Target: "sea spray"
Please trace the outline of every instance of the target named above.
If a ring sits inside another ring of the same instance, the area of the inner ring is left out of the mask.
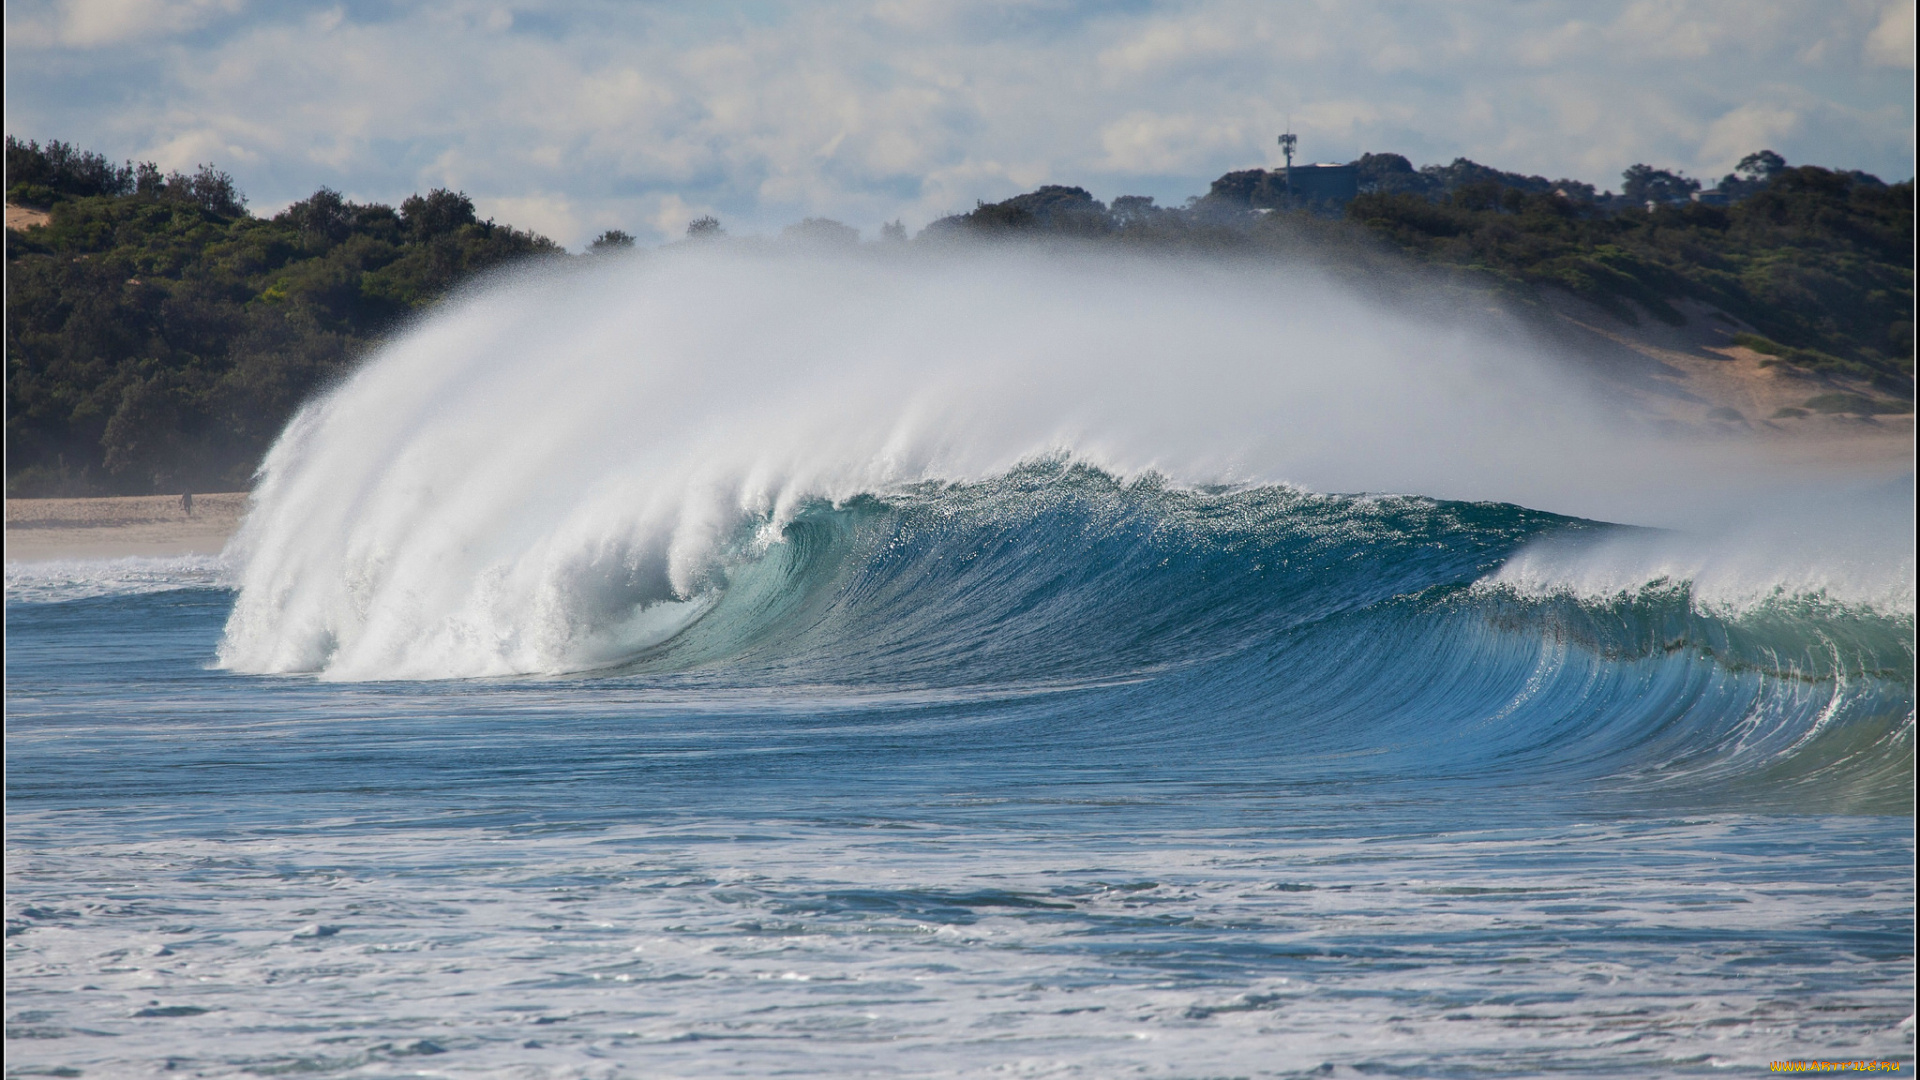
[[[1891,617],[1912,616],[1915,608],[1914,518],[1911,477],[1889,485],[1836,476],[1822,492],[1800,491],[1715,514],[1701,513],[1687,530],[1618,530],[1548,538],[1517,553],[1486,584],[1536,596],[1567,595],[1588,599],[1610,599],[1652,587],[1686,586],[1695,604],[1717,615],[1736,615],[1778,601],[1814,602]]]
[[[903,485],[1000,477],[1021,461],[1070,458],[1120,477],[1154,475],[1174,484],[1292,481],[1323,490],[1374,489],[1567,507],[1755,502],[1736,472],[1705,467],[1712,456],[1606,417],[1541,349],[1443,317],[1416,295],[1391,307],[1318,277],[1239,264],[1112,259],[1004,250],[903,257],[709,249],[603,263],[588,271],[508,276],[450,303],[298,416],[264,463],[250,516],[231,550],[241,592],[219,652],[222,664],[241,671],[316,671],[332,678],[452,677],[583,670],[621,663],[675,637],[717,601],[732,574],[776,544],[800,507],[898,491]],[[1913,568],[1875,553],[1836,571],[1910,613]],[[1579,574],[1600,574],[1632,540],[1584,548]],[[1507,585],[1536,579],[1545,549],[1531,550],[1501,572]],[[1779,556],[1747,573],[1767,587]],[[1650,568],[1625,588],[1663,577]]]
[[[1154,470],[1176,482],[1292,481],[1322,490],[1390,490],[1561,507],[1606,502],[1654,474],[1643,441],[1627,437],[1521,338],[1479,332],[1412,298],[1393,308],[1318,277],[1243,264],[1137,260],[1002,250],[895,257],[707,249],[606,262],[584,272],[512,275],[450,302],[297,417],[263,464],[251,513],[232,549],[242,591],[220,651],[222,664],[244,671],[322,671],[333,677],[435,677],[573,670],[611,661],[671,635],[724,578],[726,563],[775,538],[796,507],[931,479],[961,481],[1001,474],[1020,461],[1064,453],[1124,477]]]

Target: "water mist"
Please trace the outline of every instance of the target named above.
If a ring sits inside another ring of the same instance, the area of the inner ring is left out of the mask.
[[[1660,467],[1680,452],[1615,419],[1523,336],[1450,317],[1433,298],[1383,303],[1313,273],[1247,264],[1012,250],[811,252],[706,248],[602,260],[591,267],[508,275],[451,300],[298,415],[262,465],[253,510],[232,547],[241,592],[219,652],[222,665],[242,671],[319,671],[336,678],[461,676],[575,670],[616,661],[698,619],[736,560],[773,541],[798,506],[927,481],[967,481],[997,475],[1027,459],[1067,456],[1124,478],[1154,473],[1180,484],[1288,483],[1319,491],[1370,491],[1510,502],[1619,520],[1716,485]]]

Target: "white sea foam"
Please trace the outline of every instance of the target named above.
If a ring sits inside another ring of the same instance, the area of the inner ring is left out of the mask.
[[[107,559],[72,559],[5,563],[5,595],[8,603],[47,604],[106,596],[123,596],[195,588],[223,587],[229,582],[228,564],[218,556],[193,555],[173,557],[130,557]]]
[[[1386,305],[1306,274],[1232,265],[996,253],[838,257],[708,249],[598,262],[592,270],[519,275],[453,301],[297,418],[265,461],[251,513],[234,543],[241,593],[219,653],[237,671],[315,671],[334,678],[452,677],[584,669],[630,653],[676,630],[720,580],[724,564],[807,497],[839,498],[926,478],[977,479],[1039,454],[1066,452],[1121,475],[1156,469],[1182,481],[1287,481],[1326,491],[1376,490],[1483,499],[1619,517],[1705,486],[1693,471],[1654,468],[1675,451],[1618,432],[1520,338],[1470,330],[1417,298]]]
[[[1865,819],[1802,824],[1781,819],[1564,826],[1348,841],[1323,834],[1262,843],[1241,830],[1165,830],[1130,838],[995,833],[919,822],[908,831],[726,821],[587,831],[335,827],[216,839],[77,834],[72,815],[10,822],[8,967],[16,1065],[137,1076],[173,1068],[208,1076],[315,1073],[505,1077],[814,1075],[867,1077],[1357,1075],[1564,1069],[1675,1076],[1709,1065],[1751,1071],[1781,1057],[1898,1058],[1912,1053],[1898,1025],[1911,1008],[1912,966],[1898,955],[1896,926],[1911,925],[1913,881],[1896,866],[1825,861],[1756,867],[1755,846],[1769,841],[1855,853],[1888,840]]]

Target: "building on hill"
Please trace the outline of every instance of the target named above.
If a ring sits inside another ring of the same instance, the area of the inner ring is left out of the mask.
[[[1284,178],[1294,198],[1312,202],[1328,202],[1343,206],[1358,195],[1359,177],[1357,165],[1351,164],[1317,163],[1291,167],[1290,177]]]
[[[1290,170],[1251,169],[1227,173],[1212,183],[1207,200],[1215,204],[1260,209],[1274,209],[1286,206],[1323,206],[1343,207],[1359,194],[1360,175],[1356,165],[1324,163],[1292,166]]]

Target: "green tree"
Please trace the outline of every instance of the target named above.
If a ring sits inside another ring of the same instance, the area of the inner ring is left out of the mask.
[[[1635,164],[1623,172],[1622,194],[1635,204],[1651,203],[1664,204],[1684,202],[1701,187],[1699,181],[1685,177],[1682,173],[1654,168],[1645,164]]]
[[[633,248],[636,240],[629,234],[620,229],[608,229],[592,241],[588,250],[593,253],[604,253],[615,252]]]
[[[58,140],[50,141],[44,148],[34,141],[23,142],[10,135],[5,137],[6,200],[15,204],[45,208],[62,198],[128,194],[134,190],[135,172],[131,165],[115,165],[102,155],[82,150]]]

